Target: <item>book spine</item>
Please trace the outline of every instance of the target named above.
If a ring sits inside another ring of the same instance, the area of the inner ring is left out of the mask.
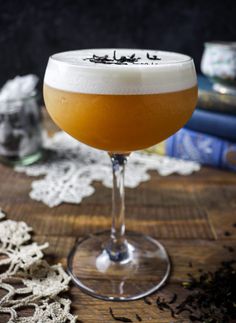
[[[197,104],[200,109],[209,110],[218,112],[222,113],[226,113],[235,115],[236,113],[236,96],[230,95],[224,95],[213,92],[209,92],[199,89],[198,92],[198,100]]]
[[[231,141],[236,141],[236,116],[229,115],[216,112],[214,113],[197,109],[196,109],[193,114],[192,118],[186,123],[185,127],[191,130],[207,134]]]
[[[205,165],[209,165],[221,168],[224,168],[236,171],[236,144],[216,137],[204,134],[187,129],[183,128],[170,138],[166,142],[166,154],[170,156],[187,160],[197,161],[198,162]]]

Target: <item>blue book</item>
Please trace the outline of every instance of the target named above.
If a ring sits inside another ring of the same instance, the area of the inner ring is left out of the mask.
[[[236,141],[236,115],[220,113],[221,112],[212,112],[204,110],[196,109],[193,114],[191,118],[184,127],[188,128],[188,129],[204,133],[222,138],[228,140],[232,141]]]
[[[212,86],[212,82],[210,82],[208,78],[202,75],[198,75],[197,77],[198,81],[198,88],[201,90],[212,92],[213,91]]]
[[[167,155],[170,156],[183,159],[188,160],[196,161],[202,164],[209,165],[221,168],[224,168],[236,171],[236,144],[225,140],[220,139],[216,137],[204,134],[186,129],[183,128],[174,135],[167,139],[165,147]]]

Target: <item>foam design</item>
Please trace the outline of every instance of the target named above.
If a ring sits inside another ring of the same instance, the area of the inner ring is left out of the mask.
[[[63,52],[52,55],[49,59],[44,80],[45,84],[54,88],[66,91],[82,93],[97,94],[150,94],[172,92],[184,90],[192,87],[197,84],[195,68],[193,61],[189,56],[177,53],[161,51],[128,49],[116,49],[116,55],[118,58],[122,56],[129,56],[135,53],[136,57],[140,57],[137,63],[124,65],[106,64],[90,62],[87,58],[91,58],[94,54],[100,56],[109,55],[110,59],[113,57],[114,49],[92,49],[88,50],[82,50]],[[151,57],[155,55],[161,60],[151,60],[147,58],[147,52]]]

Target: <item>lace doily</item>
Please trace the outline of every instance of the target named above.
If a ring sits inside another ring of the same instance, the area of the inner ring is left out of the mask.
[[[5,292],[0,299],[0,313],[8,314],[9,318],[8,323],[55,323],[76,322],[76,317],[69,313],[71,300],[57,296],[62,292],[68,290],[68,286],[70,279],[63,269],[61,264],[50,266],[43,258],[43,250],[48,247],[47,243],[40,245],[36,243],[30,243],[31,236],[30,233],[33,230],[23,222],[17,222],[9,220],[2,220],[6,216],[0,208],[0,288]],[[33,315],[24,317],[18,313],[24,308],[31,309]]]
[[[33,181],[30,196],[31,198],[44,203],[50,207],[56,206],[64,202],[69,203],[80,203],[84,197],[88,196],[93,194],[95,189],[92,185],[92,181],[101,181],[105,187],[112,187],[112,181],[111,164],[108,156],[105,152],[91,148],[79,142],[63,132],[57,132],[52,138],[44,137],[44,148],[49,152],[47,160],[27,167],[21,166],[14,169],[19,172],[23,172],[30,176],[46,175],[43,179]],[[149,170],[156,170],[160,175],[165,176],[175,173],[182,175],[187,175],[200,169],[200,164],[193,162],[180,160],[163,156],[153,155],[137,152],[133,152],[126,167],[125,184],[126,187],[134,188],[142,182],[150,179]]]

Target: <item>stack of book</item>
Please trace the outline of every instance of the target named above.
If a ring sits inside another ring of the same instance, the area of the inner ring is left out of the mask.
[[[202,164],[228,169],[236,171],[236,96],[216,93],[212,89],[212,84],[204,76],[199,76],[198,79],[199,95],[197,107],[190,120],[184,127],[171,137],[166,140],[164,144],[164,153],[170,156],[187,160],[197,161]]]

